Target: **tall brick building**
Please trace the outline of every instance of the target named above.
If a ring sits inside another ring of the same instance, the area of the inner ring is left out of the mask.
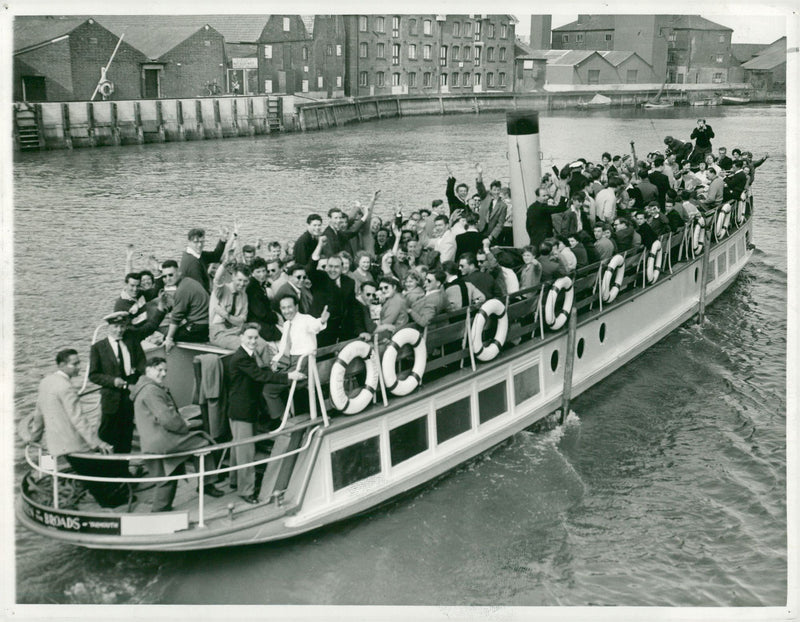
[[[344,22],[346,55],[345,94],[349,96],[404,94],[457,93],[513,90],[514,70],[515,18],[510,15],[386,15],[347,15]]]

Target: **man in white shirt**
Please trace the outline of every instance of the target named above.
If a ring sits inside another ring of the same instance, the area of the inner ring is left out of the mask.
[[[456,247],[455,236],[448,226],[449,221],[447,217],[443,215],[437,215],[434,220],[433,231],[433,237],[428,240],[426,245],[439,253],[440,262],[451,261],[455,259]]]
[[[280,362],[287,356],[290,368],[294,368],[300,359],[314,353],[317,348],[317,334],[326,328],[329,316],[328,307],[324,307],[319,318],[298,312],[298,300],[289,293],[279,300],[280,311],[284,319],[283,335],[278,348],[278,352],[272,358],[271,365],[273,370],[277,370]],[[303,358],[301,370],[306,368],[307,358]]]
[[[597,217],[607,223],[612,223],[616,215],[616,189],[619,183],[616,177],[612,177],[608,183],[608,187],[604,188],[598,192],[595,198],[595,213]]]

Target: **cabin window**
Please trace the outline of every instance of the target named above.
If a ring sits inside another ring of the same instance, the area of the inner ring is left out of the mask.
[[[428,449],[428,434],[427,417],[423,416],[390,430],[389,437],[391,460],[392,465],[394,466],[419,454]]]
[[[735,245],[730,248],[729,253],[729,263],[732,265],[736,264],[737,258],[736,246]]]
[[[715,273],[715,262],[709,260],[708,266],[708,270],[705,281],[707,284],[711,282],[716,278]]]
[[[559,362],[559,352],[558,350],[554,350],[551,355],[551,359],[550,363],[551,369],[554,373],[557,370]]]
[[[479,422],[484,423],[501,414],[505,413],[507,409],[507,401],[506,380],[482,390],[478,393],[479,405]]]
[[[695,268],[694,275],[694,282],[697,283],[699,275],[699,269],[697,268]]]
[[[457,401],[437,409],[436,414],[436,420],[437,442],[440,444],[461,434],[467,431],[471,428],[471,418],[470,397],[465,397]]]
[[[585,346],[585,342],[584,338],[580,338],[578,342],[576,351],[579,359],[582,358]]]
[[[718,258],[717,263],[717,272],[721,275],[727,271],[727,256],[725,253],[721,253]]]
[[[338,450],[331,452],[331,462],[333,485],[334,491],[344,488],[356,482],[379,473],[381,469],[379,436],[374,436]]]
[[[539,373],[538,364],[514,374],[514,391],[515,405],[518,405],[528,399],[538,394],[540,390],[539,381]]]

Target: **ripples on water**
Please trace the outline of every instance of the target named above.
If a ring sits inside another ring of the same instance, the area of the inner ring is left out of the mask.
[[[533,605],[782,605],[786,597],[785,410],[786,290],[785,109],[779,107],[704,110],[717,135],[714,144],[772,154],[756,177],[758,252],[736,282],[709,308],[703,329],[687,324],[572,403],[577,414],[564,429],[542,434],[524,432],[414,494],[365,516],[278,544],[179,555],[92,551],[61,545],[17,528],[17,597],[20,602]],[[308,212],[367,202],[373,189],[383,189],[377,213],[387,217],[396,209],[414,210],[443,195],[446,161],[468,181],[475,162],[482,161],[488,178],[508,179],[503,115],[392,120],[314,134],[23,155],[15,165],[15,403],[18,416],[32,409],[37,383],[59,348],[77,344],[87,365],[89,336],[122,287],[125,243],[132,241],[143,255],[178,258],[188,226],[203,225],[211,231],[238,218],[244,240],[296,237]],[[541,115],[544,165],[583,155],[596,159],[603,150],[624,153],[633,138],[639,155],[660,147],[663,135],[687,136],[694,125],[694,110],[647,113],[629,111]],[[17,478],[21,474],[20,447],[16,442]]]

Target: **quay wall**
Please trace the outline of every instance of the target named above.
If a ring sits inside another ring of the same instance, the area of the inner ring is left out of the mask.
[[[637,85],[637,89],[625,88],[635,85],[612,85],[600,88],[572,88],[568,90],[521,93],[474,93],[467,95],[390,95],[307,102],[300,96],[231,96],[178,99],[25,103],[14,103],[14,150],[39,149],[60,149],[240,137],[282,132],[320,130],[359,122],[419,115],[476,114],[483,112],[500,112],[520,108],[546,111],[575,108],[598,92],[611,98],[611,107],[637,106],[660,95],[660,101],[684,103],[716,97],[723,93],[748,94],[753,102],[778,100],[764,96],[754,95],[747,84],[723,85],[667,85]]]

